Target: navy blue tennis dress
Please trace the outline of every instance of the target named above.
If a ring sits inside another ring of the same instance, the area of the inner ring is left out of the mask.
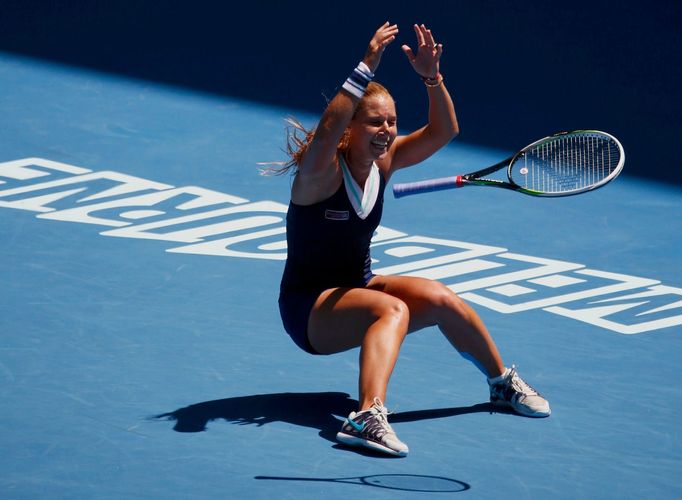
[[[318,354],[310,344],[307,333],[308,319],[313,306],[322,291],[337,287],[365,287],[373,275],[371,271],[370,241],[382,217],[385,179],[374,163],[362,191],[351,175],[344,161],[340,159],[344,180],[337,191],[330,198],[314,204],[304,206],[290,202],[286,219],[288,253],[280,287],[279,306],[284,328],[298,346],[309,353]]]

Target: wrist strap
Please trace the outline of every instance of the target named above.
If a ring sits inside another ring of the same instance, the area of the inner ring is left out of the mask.
[[[344,89],[353,95],[361,99],[364,95],[368,84],[373,79],[374,75],[366,64],[361,61],[348,77],[342,86],[343,90]]]

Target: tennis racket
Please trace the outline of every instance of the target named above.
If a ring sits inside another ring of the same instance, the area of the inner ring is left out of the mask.
[[[613,136],[604,132],[593,130],[579,130],[570,132],[563,132],[538,140],[527,146],[508,159],[487,168],[463,175],[393,185],[393,194],[397,198],[409,195],[474,185],[499,187],[534,196],[568,196],[586,192],[601,187],[616,178],[623,169],[625,156],[621,143]],[[484,177],[506,167],[508,182]]]

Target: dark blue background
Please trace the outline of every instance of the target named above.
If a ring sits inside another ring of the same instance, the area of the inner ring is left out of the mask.
[[[225,2],[147,1],[122,0],[114,2],[4,0],[0,17],[0,49],[147,79],[319,113],[359,59],[376,27],[386,20],[400,24],[399,40],[387,52],[376,78],[390,87],[398,103],[401,131],[423,124],[425,100],[421,83],[412,72],[399,47],[403,42],[414,46],[413,23],[426,23],[445,47],[441,69],[458,106],[463,141],[515,150],[546,134],[576,128],[595,128],[609,131],[621,139],[627,152],[626,172],[681,183],[678,146],[682,131],[680,78],[682,5],[679,1],[578,1],[569,3],[486,1],[373,2],[271,2],[259,0],[229,7]]]

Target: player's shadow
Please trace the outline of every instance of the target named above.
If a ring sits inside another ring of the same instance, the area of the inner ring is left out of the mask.
[[[198,403],[152,417],[154,419],[175,421],[174,430],[178,432],[204,432],[211,421],[224,420],[235,424],[246,425],[254,424],[259,426],[278,421],[317,429],[321,437],[335,443],[335,436],[340,427],[341,422],[352,411],[357,410],[358,402],[345,393],[339,392],[314,392],[310,393],[281,393],[254,395],[228,398]],[[390,418],[391,423],[399,423],[448,417],[479,412],[507,412],[498,409],[489,403],[482,403],[471,406],[408,411],[392,414]]]

